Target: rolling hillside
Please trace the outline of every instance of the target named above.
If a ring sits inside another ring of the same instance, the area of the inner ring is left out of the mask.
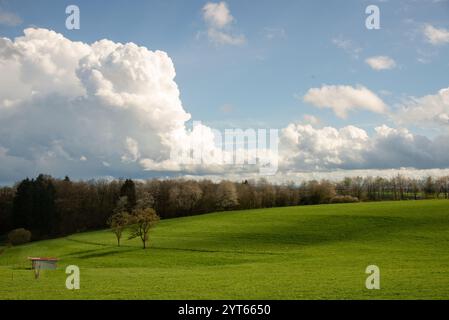
[[[82,299],[86,298],[107,299],[398,299],[413,298],[449,299],[449,201],[420,201],[368,203],[281,208],[220,213],[162,221],[151,233],[151,249],[143,250],[138,240],[124,241],[122,247],[116,247],[114,235],[108,231],[85,233],[54,240],[44,241],[7,249],[0,256],[0,299]],[[48,256],[61,258],[57,271],[42,271],[41,278],[35,281],[27,256]],[[81,269],[81,291],[70,291],[65,288],[65,266],[75,264]],[[367,290],[365,286],[365,267],[373,264],[379,266],[381,271],[381,290]]]

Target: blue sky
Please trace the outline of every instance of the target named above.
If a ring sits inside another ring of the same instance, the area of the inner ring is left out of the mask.
[[[438,44],[429,42],[422,29],[428,24],[444,33],[449,29],[449,1],[440,0],[402,1],[239,1],[227,0],[226,5],[233,20],[223,29],[233,35],[245,37],[240,44],[216,44],[206,35],[210,27],[205,18],[203,8],[209,2],[196,0],[132,1],[112,1],[0,0],[0,10],[19,17],[19,23],[0,23],[0,36],[12,39],[23,35],[24,29],[31,26],[56,31],[72,41],[81,41],[89,44],[102,39],[123,43],[133,42],[148,49],[165,51],[173,61],[183,107],[194,119],[216,128],[243,127],[285,128],[288,124],[303,121],[305,115],[311,115],[319,119],[319,124],[337,128],[353,125],[372,134],[377,126],[386,125],[397,128],[401,125],[393,118],[399,106],[428,95],[436,95],[440,89],[448,88],[449,72],[449,46],[444,39]],[[337,117],[332,108],[318,108],[316,104],[304,102],[304,97],[311,88],[319,88],[325,86],[364,86],[383,100],[389,110],[387,114],[368,111],[362,108],[349,112],[346,118]],[[411,121],[405,125],[413,134],[425,135],[430,139],[447,133],[447,127],[426,125]],[[77,4],[81,12],[81,30],[67,30],[65,26],[65,7],[70,4]],[[365,26],[365,9],[370,3],[380,7],[381,30],[368,30]],[[394,59],[395,67],[387,70],[375,70],[367,64],[366,58],[384,56]]]
[[[369,128],[376,124],[372,114],[360,112],[345,120],[335,119],[331,111],[318,110],[296,99],[295,95],[304,94],[309,88],[327,84],[362,84],[376,92],[383,90],[393,93],[384,99],[393,104],[403,96],[420,96],[433,93],[447,85],[449,66],[449,47],[435,48],[416,32],[420,24],[429,23],[448,28],[449,2],[445,1],[266,1],[227,1],[235,22],[233,27],[248,39],[242,46],[216,46],[197,34],[206,28],[200,10],[207,1],[141,1],[89,1],[21,0],[2,2],[2,8],[15,13],[22,18],[23,24],[13,27],[0,26],[0,34],[9,37],[21,36],[24,26],[31,25],[55,30],[71,39],[90,43],[105,38],[119,42],[133,42],[153,50],[165,50],[174,61],[177,73],[176,81],[180,87],[185,108],[205,122],[217,125],[228,122],[251,126],[259,123],[281,127],[293,120],[300,120],[304,113],[317,115],[331,125],[340,126],[351,123]],[[387,72],[374,72],[364,62],[364,58],[375,55],[387,55],[393,57],[400,67]],[[65,6],[76,3],[81,9],[81,30],[68,31],[65,27]],[[366,30],[365,25],[365,7],[370,4],[377,4],[381,11],[381,30]],[[351,41],[354,46],[362,50],[357,59],[331,42],[335,38]],[[418,63],[420,49],[433,57],[429,64]],[[221,109],[225,105],[232,105],[232,111],[224,114]],[[273,40],[266,38],[271,29],[274,34]]]

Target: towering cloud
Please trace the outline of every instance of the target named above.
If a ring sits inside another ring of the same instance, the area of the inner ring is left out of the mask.
[[[184,125],[191,117],[184,109],[179,98],[179,91],[174,79],[176,74],[172,61],[165,52],[149,50],[131,43],[122,44],[104,40],[91,44],[70,41],[61,35],[49,30],[29,28],[24,31],[25,35],[14,40],[0,38],[0,142],[2,162],[19,158],[27,164],[21,175],[33,174],[40,171],[51,172],[61,175],[71,172],[90,174],[129,170],[129,162],[136,162],[141,157],[158,161],[168,158],[171,147],[189,136]],[[105,162],[111,166],[105,171]],[[8,175],[5,169],[0,175]]]
[[[233,173],[258,172],[258,168],[242,166],[229,168],[214,162],[185,163],[171,157],[172,152],[190,146],[209,155],[230,156],[217,146],[217,133],[207,126],[197,125],[189,130],[185,124],[192,118],[183,107],[175,80],[176,72],[171,59],[165,52],[149,50],[132,43],[124,44],[103,40],[90,44],[72,41],[50,30],[29,28],[24,31],[24,35],[13,40],[5,38],[0,39],[0,183],[11,182],[43,172],[58,176],[70,175],[76,178],[89,178],[101,176],[121,177],[126,176],[142,177],[143,172],[150,171],[224,175]],[[371,134],[360,128],[348,126],[342,128],[318,127],[321,123],[313,117],[305,116],[306,123],[291,124],[282,130],[280,136],[279,155],[267,152],[269,158],[278,160],[281,172],[310,170],[379,169],[404,167],[427,168],[449,167],[449,137],[443,136],[432,139],[413,134],[405,129],[380,126]],[[303,99],[316,106],[331,108],[339,116],[346,116],[350,111],[358,108],[380,113],[385,112],[386,106],[374,93],[362,86],[324,86],[310,89]],[[447,124],[449,111],[448,90],[443,88],[438,94],[411,100],[401,111],[403,121]],[[214,18],[220,23],[225,23],[226,18]]]

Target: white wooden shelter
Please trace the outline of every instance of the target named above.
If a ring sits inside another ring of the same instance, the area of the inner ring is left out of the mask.
[[[56,270],[57,268],[57,262],[60,260],[56,258],[44,258],[32,257],[28,257],[28,260],[30,260],[32,264],[32,269],[34,270],[35,278],[39,278],[40,270]]]

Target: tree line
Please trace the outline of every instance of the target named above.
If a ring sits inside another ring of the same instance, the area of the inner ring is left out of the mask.
[[[360,177],[346,178],[341,181],[333,182],[325,180],[319,181],[306,181],[300,184],[291,183],[279,184],[271,184],[266,180],[233,182],[224,180],[220,182],[178,179],[135,181],[130,179],[122,180],[112,180],[72,181],[67,177],[63,179],[56,179],[47,175],[40,175],[34,179],[25,179],[13,186],[0,188],[0,236],[14,229],[23,228],[31,231],[34,240],[63,236],[75,233],[117,226],[117,213],[126,213],[132,215],[133,219],[150,209],[162,219],[202,214],[218,211],[238,210],[303,205],[365,201],[404,200],[414,200],[434,198],[449,198],[449,177],[414,179],[399,175],[393,178],[371,177]]]

